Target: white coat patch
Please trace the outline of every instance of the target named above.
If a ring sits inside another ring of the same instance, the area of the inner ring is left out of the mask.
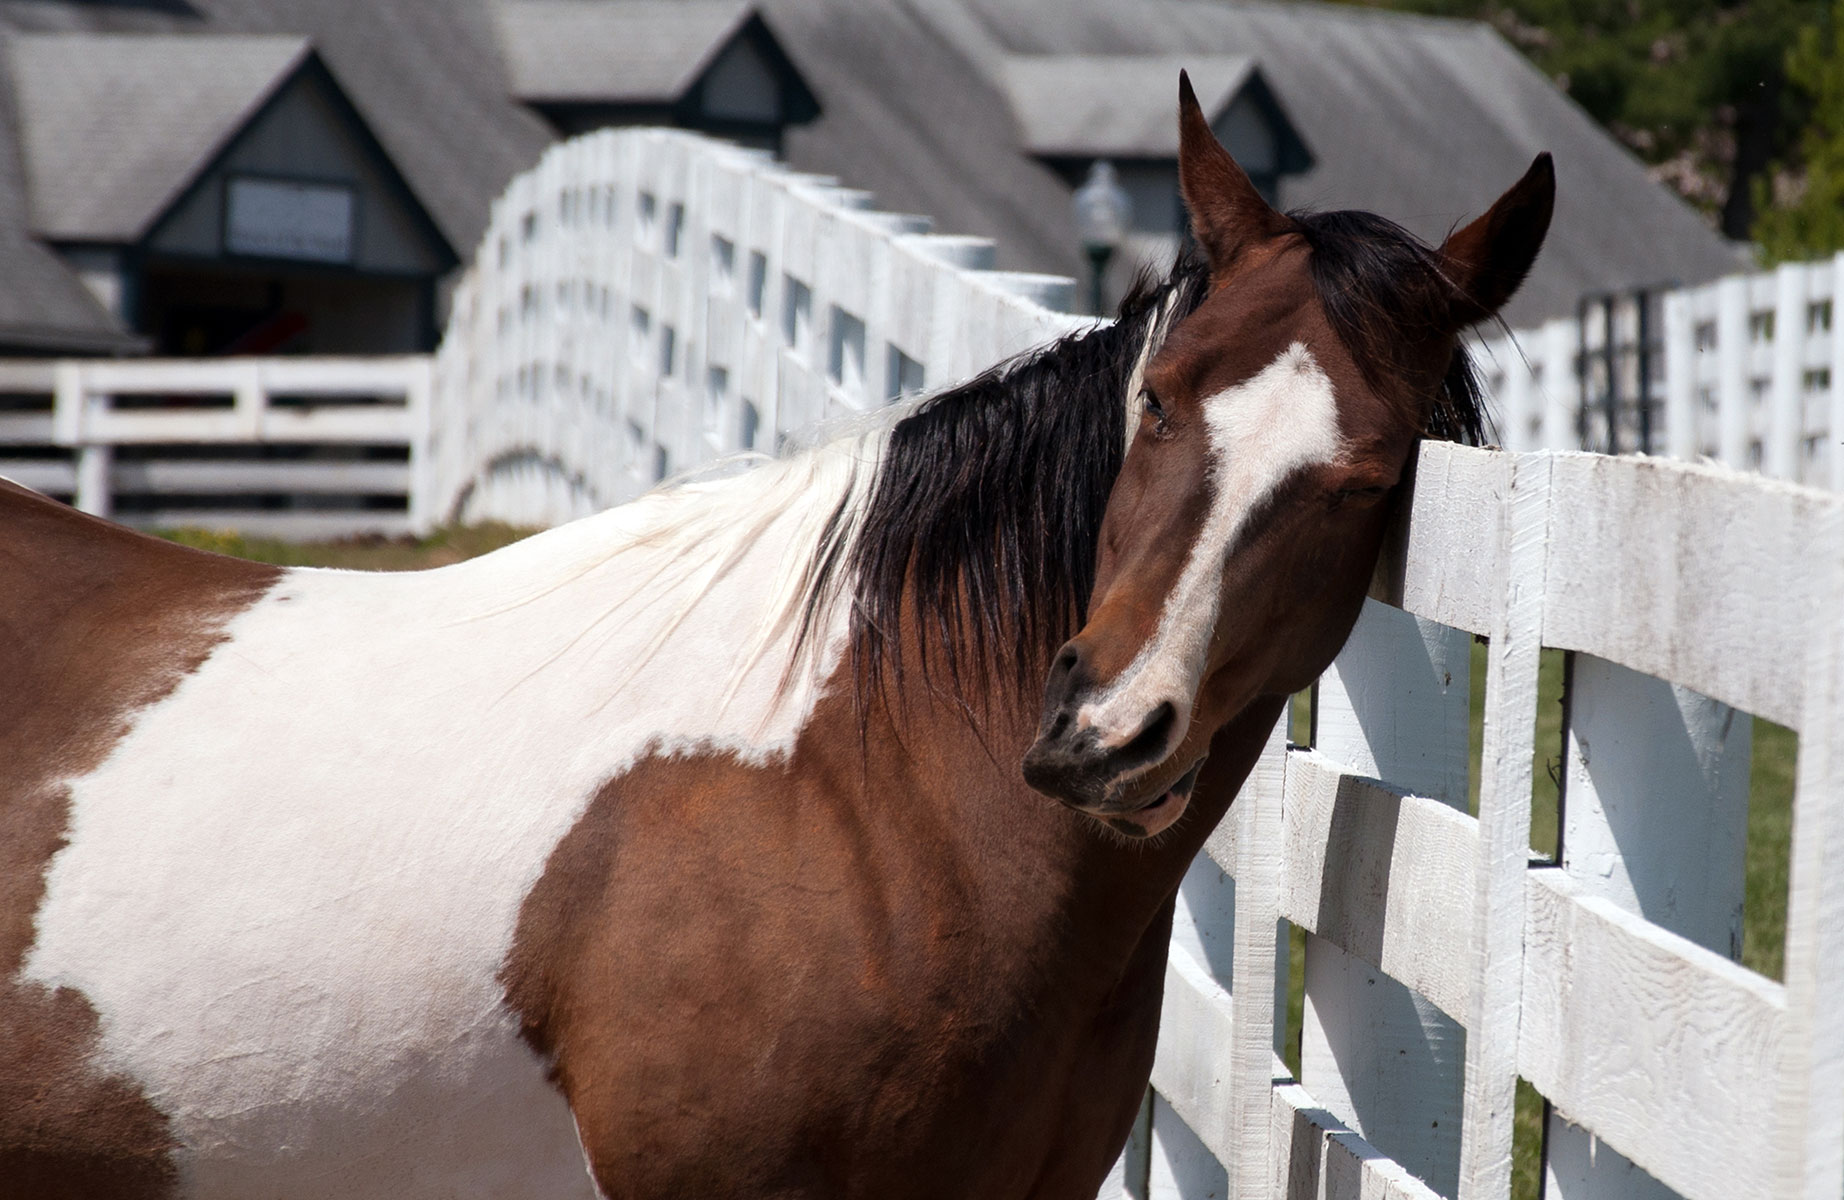
[[[1206,663],[1210,637],[1216,625],[1223,561],[1240,535],[1246,518],[1294,472],[1310,464],[1336,461],[1342,451],[1333,385],[1305,345],[1296,342],[1254,377],[1205,399],[1200,405],[1210,443],[1211,500],[1208,515],[1177,582],[1165,600],[1156,632],[1123,672],[1077,712],[1077,727],[1096,729],[1104,746],[1115,748],[1132,740],[1162,703],[1170,703],[1176,712],[1169,743],[1181,741]]]
[[[522,900],[601,785],[649,752],[712,747],[757,763],[790,751],[841,648],[843,621],[828,616],[813,659],[788,670],[799,607],[799,563],[840,499],[864,486],[867,446],[846,444],[717,483],[689,485],[540,535],[486,558],[416,575],[294,570],[227,627],[227,641],[167,698],[145,710],[103,765],[73,782],[69,844],[54,857],[24,978],[82,990],[101,1016],[99,1067],[129,1076],[170,1119],[185,1196],[233,1198],[592,1197],[572,1116],[506,1009],[497,975],[513,938]]]

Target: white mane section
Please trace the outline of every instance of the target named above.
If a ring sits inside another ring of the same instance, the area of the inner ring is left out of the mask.
[[[572,1118],[505,1007],[499,977],[523,903],[555,847],[601,788],[646,755],[715,751],[765,765],[790,752],[842,652],[845,606],[823,602],[810,653],[795,661],[810,554],[836,510],[861,508],[884,441],[873,433],[722,480],[682,484],[455,567],[402,575],[296,570],[227,627],[227,641],[168,697],[145,710],[106,762],[72,783],[70,842],[53,859],[25,978],[80,990],[101,1016],[100,1067],[126,1076],[170,1117],[187,1196],[589,1197]]]

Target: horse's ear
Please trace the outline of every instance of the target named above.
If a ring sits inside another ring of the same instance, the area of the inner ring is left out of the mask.
[[[1524,176],[1481,216],[1450,236],[1441,249],[1454,290],[1452,322],[1462,327],[1492,317],[1518,289],[1538,255],[1551,221],[1555,191],[1553,158],[1546,152],[1538,155]]]
[[[1290,223],[1269,205],[1212,131],[1184,70],[1179,79],[1180,188],[1191,222],[1193,234],[1208,258],[1213,274],[1223,271],[1245,247],[1285,231]]]

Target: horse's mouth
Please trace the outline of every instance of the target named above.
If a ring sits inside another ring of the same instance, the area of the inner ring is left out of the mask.
[[[1206,759],[1200,757],[1167,789],[1153,796],[1150,800],[1136,808],[1108,815],[1102,818],[1119,831],[1134,837],[1143,838],[1152,836],[1173,824],[1181,814],[1195,785]]]

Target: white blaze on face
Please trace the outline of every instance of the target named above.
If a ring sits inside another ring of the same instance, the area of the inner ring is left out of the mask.
[[[1167,596],[1155,634],[1123,672],[1077,712],[1077,727],[1096,729],[1104,746],[1115,748],[1132,740],[1162,703],[1171,703],[1176,713],[1170,740],[1175,744],[1184,734],[1218,617],[1223,563],[1249,516],[1288,477],[1309,464],[1334,462],[1342,453],[1333,385],[1305,345],[1296,342],[1253,378],[1206,398],[1200,406],[1209,440],[1210,508],[1175,587]]]

